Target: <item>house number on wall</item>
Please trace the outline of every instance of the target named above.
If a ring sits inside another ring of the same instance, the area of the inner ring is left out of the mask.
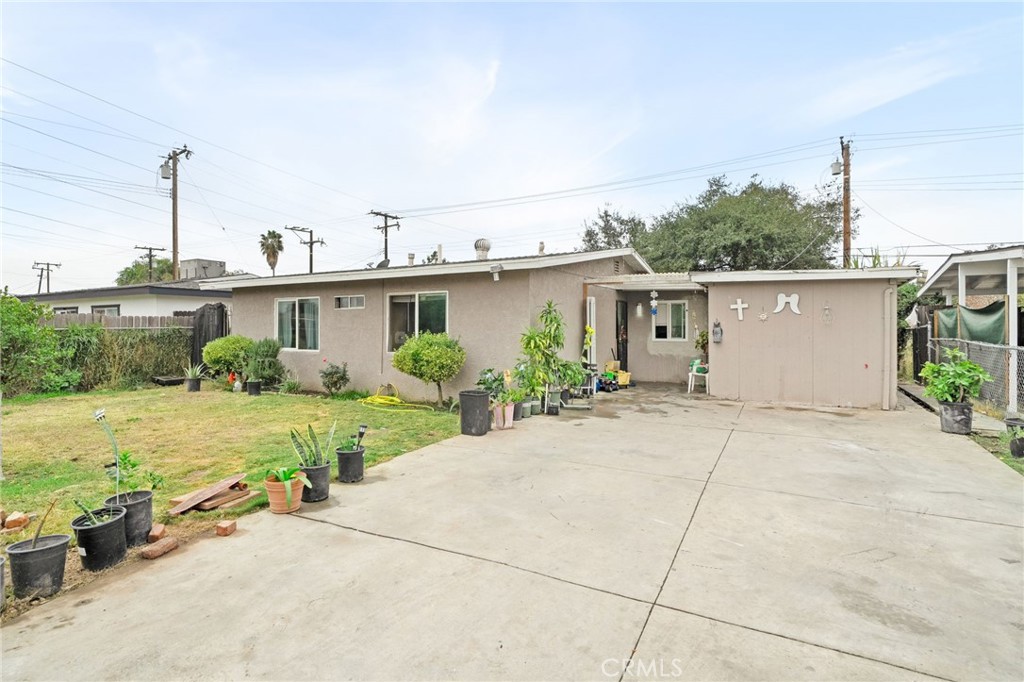
[[[743,314],[743,310],[749,307],[749,304],[743,303],[742,298],[736,299],[736,303],[729,306],[732,309],[736,310],[738,314],[738,320],[741,321],[744,319]]]
[[[801,314],[799,308],[799,294],[794,293],[788,296],[779,292],[777,299],[777,305],[773,313],[776,314],[782,312],[787,304],[789,304],[792,312],[798,315]]]

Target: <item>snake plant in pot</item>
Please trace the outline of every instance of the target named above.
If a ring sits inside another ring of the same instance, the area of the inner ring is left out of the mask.
[[[292,428],[290,434],[292,446],[299,458],[302,469],[310,483],[310,487],[304,487],[302,491],[302,502],[319,502],[329,497],[331,464],[328,458],[336,429],[337,420],[332,425],[322,444],[312,426],[307,423],[307,430],[308,438],[299,433],[296,429]]]
[[[939,363],[926,362],[919,374],[925,381],[925,394],[939,401],[940,428],[944,432],[965,435],[971,434],[973,411],[968,398],[977,398],[984,382],[992,381],[992,377],[979,365],[969,360],[964,352],[956,348],[945,349],[946,361]]]
[[[264,483],[267,491],[270,509],[274,513],[289,513],[299,510],[302,501],[299,492],[303,486],[311,488],[311,484],[303,471],[297,467],[282,467],[277,469],[266,471]]]
[[[188,392],[199,392],[201,389],[201,381],[206,375],[206,365],[201,362],[196,365],[190,363],[183,366],[183,370],[186,378],[186,387]]]

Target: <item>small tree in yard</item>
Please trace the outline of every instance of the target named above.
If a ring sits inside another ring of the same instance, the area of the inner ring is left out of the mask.
[[[393,356],[393,366],[400,371],[428,383],[433,383],[437,386],[439,406],[444,401],[441,384],[450,381],[459,373],[466,360],[466,353],[457,340],[450,337],[445,333],[434,334],[429,332],[425,332],[408,339]]]

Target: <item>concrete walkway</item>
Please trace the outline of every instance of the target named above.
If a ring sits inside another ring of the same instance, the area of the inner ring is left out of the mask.
[[[261,513],[241,519],[235,536],[199,541],[139,570],[123,571],[42,606],[3,628],[3,680],[399,679],[536,680],[584,679],[847,680],[919,679],[1014,680],[1024,679],[1023,479],[966,438],[940,433],[937,417],[911,404],[902,412],[819,410],[689,399],[675,387],[648,387],[599,396],[596,411],[534,418],[482,438],[460,436],[374,468],[361,485],[333,485],[331,499],[290,517]]]

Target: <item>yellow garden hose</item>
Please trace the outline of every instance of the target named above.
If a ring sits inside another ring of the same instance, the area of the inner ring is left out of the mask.
[[[379,409],[387,411],[406,411],[420,409],[433,410],[433,406],[414,403],[409,403],[400,399],[397,388],[392,383],[378,388],[375,395],[357,400],[360,403],[374,409]]]

